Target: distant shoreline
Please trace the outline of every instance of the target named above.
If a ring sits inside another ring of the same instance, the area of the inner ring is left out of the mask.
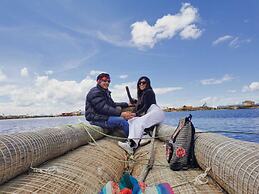
[[[178,112],[195,111],[200,111],[217,110],[232,110],[249,109],[259,109],[259,106],[242,107],[236,108],[222,108],[204,107],[191,107],[185,106],[181,108],[164,108],[163,111],[168,112]],[[76,115],[70,114],[62,114],[60,115],[36,115],[32,116],[28,115],[16,115],[0,116],[0,120],[20,119],[36,118],[40,118],[57,117],[69,117],[78,116],[82,116],[85,114],[74,114]]]
[[[0,116],[0,120],[4,120],[17,119],[21,119],[36,118],[42,118],[57,117],[67,117],[80,116],[84,116],[82,115],[41,115],[43,116],[38,115],[34,116],[20,115],[11,115],[7,116]]]
[[[255,105],[257,106],[231,106],[218,108],[210,107],[196,107],[188,106],[184,106],[180,108],[164,108],[163,110],[166,112],[172,112],[189,111],[198,111],[215,110],[232,110],[249,109],[258,109],[259,107],[259,105]]]

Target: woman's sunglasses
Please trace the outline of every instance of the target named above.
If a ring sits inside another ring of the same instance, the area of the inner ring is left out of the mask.
[[[138,83],[140,84],[138,85],[144,85],[148,82],[144,81],[142,81]]]

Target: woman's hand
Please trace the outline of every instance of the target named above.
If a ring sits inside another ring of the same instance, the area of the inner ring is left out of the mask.
[[[123,112],[121,113],[121,117],[125,118],[124,119],[128,120],[134,117],[135,116],[137,115],[134,113],[129,112],[127,111],[128,112]]]

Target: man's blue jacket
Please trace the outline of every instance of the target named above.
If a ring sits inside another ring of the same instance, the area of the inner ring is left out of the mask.
[[[100,86],[97,83],[97,86],[91,89],[87,95],[86,97],[85,110],[85,119],[91,123],[91,121],[107,121],[110,115],[111,116],[120,116],[121,112],[121,110],[115,107],[117,107],[118,106],[122,108],[128,107],[128,104],[123,102],[121,103],[115,103],[111,97],[111,93],[108,89],[104,89]]]

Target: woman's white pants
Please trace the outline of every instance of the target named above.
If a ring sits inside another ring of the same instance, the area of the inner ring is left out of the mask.
[[[152,126],[160,123],[164,120],[165,116],[164,111],[159,107],[155,104],[152,104],[148,110],[146,114],[140,117],[135,117],[129,120],[128,119],[129,127],[129,134],[128,139],[132,139],[134,140],[137,145],[139,141],[138,139],[133,139],[134,138],[141,138],[143,134],[145,128],[148,128]]]

